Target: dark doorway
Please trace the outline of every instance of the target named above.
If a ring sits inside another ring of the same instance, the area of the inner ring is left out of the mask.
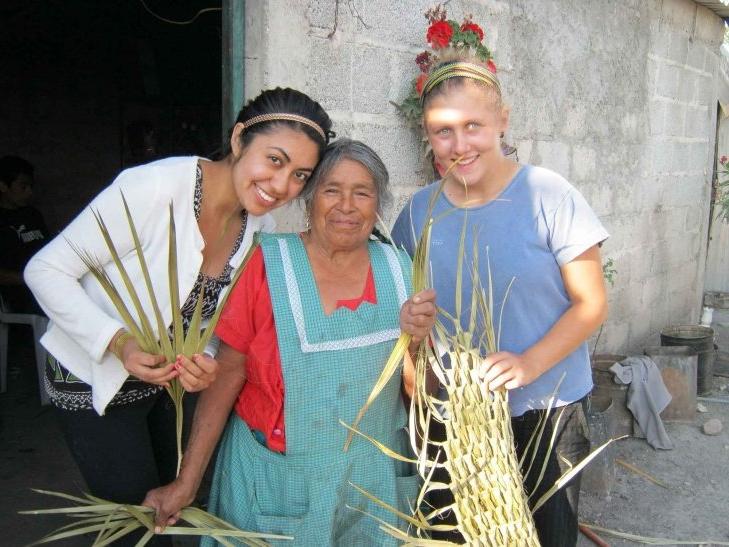
[[[25,157],[36,166],[36,201],[52,228],[60,229],[122,168],[164,156],[196,154],[207,156],[216,154],[221,130],[221,0],[4,0],[0,8],[0,154],[17,154]],[[210,8],[188,24],[175,24],[161,20],[188,21],[205,8]]]

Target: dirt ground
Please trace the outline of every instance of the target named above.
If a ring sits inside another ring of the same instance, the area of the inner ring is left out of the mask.
[[[642,439],[631,438],[619,441],[613,445],[613,456],[646,472],[666,487],[655,484],[620,465],[615,465],[614,476],[609,495],[602,492],[591,492],[583,488],[580,501],[580,521],[627,533],[673,540],[689,541],[693,544],[715,545],[719,542],[729,542],[729,387],[729,379],[716,376],[714,382],[714,391],[709,397],[725,401],[719,404],[700,400],[707,412],[698,413],[693,424],[666,423],[666,429],[675,446],[673,450],[655,450]],[[704,435],[700,427],[711,418],[718,418],[724,424],[721,433],[715,436]],[[607,543],[614,546],[635,545],[640,543],[614,538],[602,533],[598,533]],[[582,536],[578,545],[583,547],[593,544]],[[666,545],[676,545],[669,541]]]
[[[628,533],[708,544],[709,540],[729,542],[729,387],[729,379],[716,377],[713,396],[727,403],[702,402],[708,412],[698,414],[694,424],[667,423],[667,430],[675,445],[672,451],[656,451],[643,440],[631,438],[614,444],[613,456],[641,469],[666,486],[661,487],[616,464],[609,494],[583,489],[580,506],[580,521]],[[8,392],[0,395],[0,540],[2,547],[17,547],[28,544],[61,525],[60,518],[17,515],[16,510],[52,506],[55,502],[30,491],[31,487],[75,493],[84,490],[83,482],[56,427],[50,407],[40,407],[32,352],[15,349],[11,357]],[[710,418],[719,418],[725,427],[718,436],[707,436],[701,432],[701,425]],[[617,539],[601,533],[601,537],[611,546],[639,545],[634,542]],[[52,544],[61,547],[85,546],[89,541],[75,540]],[[593,544],[581,535],[578,546],[585,547]]]

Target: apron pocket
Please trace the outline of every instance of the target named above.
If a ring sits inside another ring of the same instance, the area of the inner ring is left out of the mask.
[[[254,489],[258,513],[263,517],[270,517],[282,519],[299,519],[309,512],[309,482],[303,471],[289,468],[283,461],[279,464],[258,460],[254,460]]]
[[[296,517],[285,517],[264,515],[254,512],[252,516],[254,525],[253,530],[257,532],[287,536],[295,538],[302,525],[304,519]],[[289,540],[283,540],[266,539],[269,545],[275,546],[278,545],[289,545],[296,544]]]
[[[418,496],[420,492],[422,482],[420,475],[416,473],[417,474],[406,476],[396,477],[397,495],[398,506],[401,511],[407,514],[412,514],[415,508]]]

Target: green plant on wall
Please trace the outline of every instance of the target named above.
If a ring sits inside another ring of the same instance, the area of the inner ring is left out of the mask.
[[[614,266],[614,260],[611,258],[607,258],[602,265],[602,271],[603,277],[610,285],[612,287],[614,286],[615,278],[618,273]],[[592,354],[592,359],[594,360],[600,338],[604,327],[604,322],[600,327],[596,336],[595,343]]]
[[[714,189],[713,204],[716,211],[716,219],[729,224],[729,160],[725,154],[720,159],[720,166],[717,173],[717,184]]]
[[[614,267],[614,262],[612,258],[607,258],[602,266],[602,271],[604,279],[609,283],[611,287],[614,286],[615,278],[617,271]]]

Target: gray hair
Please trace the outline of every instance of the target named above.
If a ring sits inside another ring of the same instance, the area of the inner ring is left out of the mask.
[[[316,190],[318,186],[338,163],[346,159],[360,163],[371,174],[377,193],[377,213],[382,215],[383,208],[390,204],[392,196],[388,188],[389,178],[388,172],[383,162],[374,150],[362,142],[345,138],[340,138],[327,146],[321,160],[312,174],[311,180],[307,183],[300,196],[304,203],[306,210],[309,211]]]

